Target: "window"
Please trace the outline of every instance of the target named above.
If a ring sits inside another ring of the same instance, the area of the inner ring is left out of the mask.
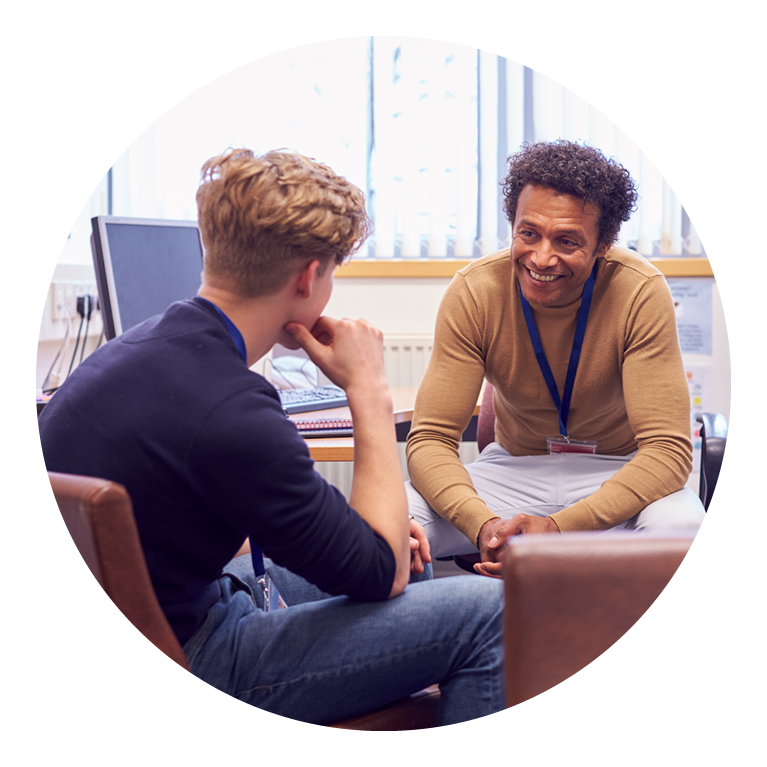
[[[460,45],[413,38],[374,37],[316,43],[255,61],[200,89],[160,118],[124,152],[82,212],[62,260],[89,263],[90,216],[100,213],[156,218],[195,219],[195,195],[201,163],[230,146],[247,146],[257,152],[280,147],[291,147],[328,164],[366,191],[375,232],[362,256],[377,260],[473,258],[507,245],[510,232],[503,213],[499,183],[505,175],[506,157],[524,141],[552,140],[561,137],[591,143],[626,166],[639,185],[640,208],[622,230],[619,242],[647,256],[705,256],[695,231],[675,195],[656,168],[623,131],[571,91],[516,62]]]

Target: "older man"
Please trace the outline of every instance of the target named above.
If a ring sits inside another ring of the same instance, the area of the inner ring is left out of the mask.
[[[698,528],[705,514],[697,497],[685,484],[692,467],[689,396],[677,335],[673,303],[663,275],[642,256],[614,245],[622,222],[629,219],[637,197],[630,173],[595,149],[567,141],[528,145],[512,157],[504,187],[505,209],[512,228],[511,248],[480,259],[458,273],[447,290],[438,313],[433,354],[419,391],[407,451],[411,482],[407,485],[411,514],[425,527],[433,556],[479,552],[478,573],[499,575],[502,544],[509,535],[613,528],[650,529]],[[463,467],[456,447],[475,405],[484,378],[494,386],[495,439],[473,464]]]

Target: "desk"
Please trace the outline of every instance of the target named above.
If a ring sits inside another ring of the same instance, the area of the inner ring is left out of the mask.
[[[323,462],[352,461],[354,457],[354,437],[312,438],[306,440],[312,457],[316,461]],[[417,387],[391,388],[394,413],[394,422],[397,429],[397,438],[400,443],[405,441],[412,420]],[[350,418],[350,409],[345,406],[307,413],[297,413],[288,417],[295,421],[314,417],[321,418]],[[464,435],[464,440],[475,439],[476,429],[476,420],[479,410],[479,403],[475,408],[472,423]],[[39,415],[46,402],[37,401],[37,415]]]
[[[316,461],[326,462],[345,461],[352,461],[354,457],[354,437],[337,437],[335,438],[312,438],[306,439],[312,458]],[[405,441],[409,426],[412,420],[417,387],[391,388],[393,404],[394,418],[398,441]],[[288,416],[293,420],[299,420],[313,417],[322,418],[350,418],[350,411],[348,407],[342,407],[307,413],[299,413]],[[464,439],[471,439],[476,432],[476,417],[479,411],[479,403],[474,410],[472,424],[464,435]]]

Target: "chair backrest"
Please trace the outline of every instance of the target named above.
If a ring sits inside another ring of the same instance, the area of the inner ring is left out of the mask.
[[[633,532],[609,531],[600,533],[564,533],[560,535],[522,536],[510,539],[504,559],[505,605],[505,678],[507,705],[515,705],[546,691],[581,670],[609,648],[642,616],[664,589],[682,561],[694,538],[694,533],[656,537]]]
[[[131,500],[125,488],[117,483],[97,478],[48,472],[48,476],[64,521],[80,553],[99,583],[118,608],[142,634],[179,665],[188,668],[183,651],[159,604],[150,578],[135,522]]]
[[[477,425],[477,446],[480,453],[489,444],[494,441],[495,435],[494,431],[495,421],[495,417],[493,403],[493,386],[486,381],[480,408]]]

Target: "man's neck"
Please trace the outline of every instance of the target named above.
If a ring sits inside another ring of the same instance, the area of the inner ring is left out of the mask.
[[[269,352],[274,345],[281,330],[287,320],[282,318],[281,306],[282,302],[274,296],[270,296],[248,299],[222,288],[204,283],[199,289],[198,295],[216,305],[234,324],[243,336],[247,354],[247,366],[251,366]]]

